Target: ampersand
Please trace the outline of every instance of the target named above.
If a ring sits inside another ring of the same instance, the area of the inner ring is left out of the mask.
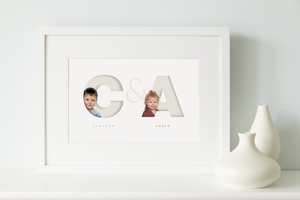
[[[137,80],[139,84],[140,82],[140,80],[136,78],[134,79],[132,79],[129,84],[130,88],[127,92],[126,95],[127,100],[134,103],[134,102],[138,102],[138,101],[142,100],[145,93],[145,90],[141,90],[143,91],[143,95],[141,95],[133,88],[132,83],[134,80]],[[133,100],[129,98],[129,92],[131,91],[138,97],[140,98],[137,100]]]

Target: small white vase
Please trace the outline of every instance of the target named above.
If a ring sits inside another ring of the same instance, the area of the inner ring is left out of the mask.
[[[258,149],[265,154],[276,160],[278,159],[280,152],[280,140],[277,131],[275,127],[269,111],[268,105],[259,105],[257,111],[254,121],[250,130],[250,132],[252,132],[256,133],[255,143]]]
[[[238,145],[233,151],[222,158],[216,163],[215,168],[215,173],[218,178],[229,185],[242,188],[261,188],[266,187],[270,185],[278,179],[281,173],[281,169],[278,163],[273,159],[259,151],[255,145],[254,141],[256,133],[245,132],[238,134],[240,140]]]

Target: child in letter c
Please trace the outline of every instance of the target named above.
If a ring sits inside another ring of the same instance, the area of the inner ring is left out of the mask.
[[[157,107],[158,107],[160,99],[160,98],[155,91],[150,90],[147,94],[146,94],[144,103],[145,105],[145,109],[142,115],[142,117],[155,117],[156,111],[158,111]]]
[[[98,93],[97,92],[94,88],[90,87],[85,89],[83,95],[84,99],[84,103],[87,110],[93,115],[97,117],[101,118],[101,116],[99,112],[94,109],[94,107],[96,103],[98,97]]]

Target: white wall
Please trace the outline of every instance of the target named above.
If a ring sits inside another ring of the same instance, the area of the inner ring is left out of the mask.
[[[231,149],[235,148],[238,142],[237,132],[249,130],[254,118],[258,104],[262,103],[268,104],[276,127],[280,136],[282,148],[279,163],[283,169],[300,169],[300,35],[300,0],[290,0],[281,1],[273,0],[154,0],[148,1],[138,0],[18,0],[0,0],[0,147],[0,168],[26,168],[31,169],[35,168],[36,141],[36,116],[35,107],[36,103],[35,48],[35,26],[42,26],[229,26],[231,31]]]

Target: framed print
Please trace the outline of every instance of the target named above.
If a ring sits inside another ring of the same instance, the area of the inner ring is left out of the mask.
[[[37,173],[46,174],[161,174],[212,174],[215,162],[229,151],[229,28],[224,27],[58,27],[38,27],[36,33],[38,92],[38,148]]]

